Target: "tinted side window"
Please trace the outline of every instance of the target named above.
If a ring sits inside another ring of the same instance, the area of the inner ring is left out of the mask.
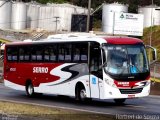
[[[25,46],[26,47],[20,47],[19,50],[19,60],[20,62],[27,61],[27,62],[30,61],[30,51],[29,47]]]
[[[79,44],[74,44],[73,47],[73,62],[79,62],[80,60],[80,54],[81,48],[77,45]]]
[[[43,61],[43,46],[39,45],[35,46],[32,46],[31,53],[31,61]]]
[[[44,61],[49,62],[56,62],[57,58],[57,44],[53,44],[55,45],[46,45],[44,52]]]
[[[64,61],[64,44],[59,44],[58,47],[58,61]]]
[[[88,44],[86,43],[74,43],[73,46],[73,62],[87,62],[88,60]]]
[[[71,62],[72,58],[71,60],[72,56],[72,46],[69,42],[68,44],[59,44],[58,53],[58,61],[65,62]]]
[[[81,46],[81,61],[86,62],[87,62],[88,58],[88,44],[81,44],[84,46]]]
[[[17,47],[8,47],[7,50],[7,60],[10,61],[17,61],[18,59],[18,52]]]
[[[71,62],[72,52],[72,45],[70,44],[66,45],[65,46],[65,61],[67,62]]]

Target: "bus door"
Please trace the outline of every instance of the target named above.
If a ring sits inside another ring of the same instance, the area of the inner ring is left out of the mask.
[[[102,63],[101,56],[101,51],[99,47],[99,44],[97,43],[93,43],[95,44],[91,44],[90,49],[90,80],[91,96],[93,98],[100,98],[100,85],[99,85],[102,81],[102,69],[101,67],[102,65],[101,61]]]

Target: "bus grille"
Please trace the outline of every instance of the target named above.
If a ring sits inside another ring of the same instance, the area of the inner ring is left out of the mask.
[[[120,89],[121,94],[132,94],[141,93],[143,89],[144,88],[137,88],[135,89]]]

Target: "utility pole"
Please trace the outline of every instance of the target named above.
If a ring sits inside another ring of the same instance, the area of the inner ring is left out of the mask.
[[[91,8],[91,0],[88,0],[88,10],[87,21],[86,32],[89,32],[90,20]]]
[[[152,46],[152,40],[153,26],[153,4],[154,6],[153,0],[152,0],[151,7],[152,7],[151,10],[151,23],[150,34],[149,41],[149,45]],[[151,55],[151,50],[149,50],[149,64],[151,61],[151,56],[150,53]]]
[[[154,1],[152,0],[152,4],[151,2],[152,6],[154,3]]]

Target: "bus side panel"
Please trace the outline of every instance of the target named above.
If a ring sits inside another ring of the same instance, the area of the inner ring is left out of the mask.
[[[63,64],[55,63],[42,63],[44,64],[38,63],[29,63],[31,64],[25,63],[7,63],[9,70],[5,72],[5,81],[7,81],[5,85],[14,89],[20,90],[25,90],[26,81],[31,79],[33,86],[34,84],[35,92],[43,93],[47,93],[64,95],[75,96],[75,87],[78,82],[79,82],[83,83],[86,89],[87,95],[87,97],[90,97],[89,81],[89,77],[88,66],[86,63],[67,63]],[[14,72],[10,70],[14,68]]]
[[[25,86],[27,80],[31,80],[33,85],[35,86],[39,86],[41,83],[45,83],[55,81],[59,79],[59,77],[58,76],[50,75],[49,71],[62,64],[53,64],[47,63],[43,64],[39,63],[8,63],[4,66],[7,68],[4,68],[5,72],[4,73],[4,79],[10,82],[10,83],[14,83],[12,86],[11,84],[7,87],[11,87],[11,86],[17,89],[15,85],[17,84],[19,86]],[[5,85],[7,86],[6,83]]]
[[[19,79],[18,75],[19,77],[17,70],[17,63],[7,63],[4,68],[4,82],[5,86],[10,87],[17,90],[25,90],[25,87],[21,85],[25,84],[24,83],[24,81],[20,79]]]
[[[48,93],[55,94],[64,95],[75,96],[75,88],[77,83],[79,82],[83,83],[83,84],[85,88],[87,93],[87,97],[90,97],[89,80],[89,78],[88,65],[84,63],[78,64],[80,63],[67,63],[65,64],[64,64],[55,68],[50,71],[50,74],[61,77],[60,78],[60,79],[56,81],[45,83],[41,83],[39,87],[35,87],[35,91],[38,92]]]

